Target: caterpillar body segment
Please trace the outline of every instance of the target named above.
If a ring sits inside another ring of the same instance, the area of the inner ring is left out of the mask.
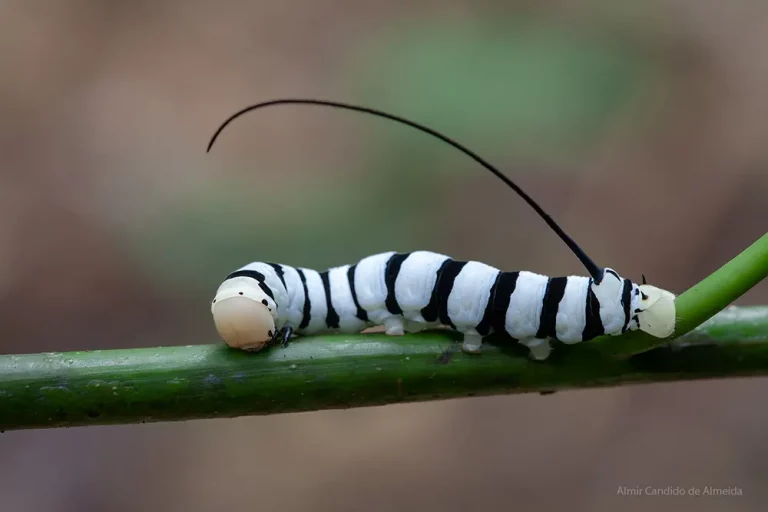
[[[272,263],[251,263],[230,274],[219,287],[211,306],[215,324],[222,339],[233,348],[258,351],[287,331],[302,335],[329,333],[354,333],[373,326],[384,326],[387,335],[396,335],[444,326],[464,334],[463,351],[479,352],[484,336],[503,331],[529,348],[534,359],[546,359],[551,351],[550,340],[571,344],[589,340],[603,334],[616,335],[643,327],[651,333],[665,334],[670,293],[649,286],[648,294],[641,290],[649,285],[637,285],[608,269],[599,285],[591,278],[578,276],[548,277],[527,271],[505,272],[480,262],[455,260],[445,255],[426,251],[409,253],[386,252],[367,257],[355,264],[335,267],[322,272]],[[663,304],[660,310],[649,309],[656,304]]]

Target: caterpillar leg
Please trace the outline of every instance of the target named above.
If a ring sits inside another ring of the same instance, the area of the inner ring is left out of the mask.
[[[385,334],[395,336],[402,336],[405,332],[404,323],[404,319],[401,317],[392,316],[387,318],[382,322],[385,328]]]
[[[270,346],[279,343],[281,347],[285,347],[288,343],[293,333],[293,328],[289,326],[286,326],[279,330],[275,332],[269,342]]]
[[[547,359],[552,350],[550,344],[549,339],[545,339],[531,338],[533,339],[521,340],[519,341],[530,349],[530,356],[534,359],[540,361]]]
[[[291,337],[293,332],[293,328],[289,326],[286,326],[280,331],[281,335],[281,344],[280,342],[281,347],[285,347],[288,343]]]
[[[481,352],[482,344],[482,336],[474,334],[464,334],[464,337],[462,347],[462,351],[466,353],[473,354],[477,354]]]

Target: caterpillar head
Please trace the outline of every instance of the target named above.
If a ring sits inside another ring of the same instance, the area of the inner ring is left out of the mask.
[[[675,300],[675,295],[668,291],[644,283],[638,287],[640,294],[638,303],[634,311],[638,321],[639,329],[653,336],[660,338],[665,338],[671,336],[674,331],[676,317]]]
[[[220,286],[212,303],[211,310],[216,328],[223,341],[232,348],[253,351],[262,350],[272,338],[276,328],[276,303],[261,289],[256,281],[248,277],[236,277],[227,280]]]
[[[671,336],[674,331],[676,317],[675,302],[675,296],[670,292],[647,284],[644,278],[642,286],[622,278],[612,269],[606,268],[599,283],[592,283],[592,290],[601,305],[601,317],[607,332],[619,334],[623,331],[622,326],[631,330],[638,329],[658,338],[665,338]],[[626,326],[627,311],[624,307],[629,307],[630,321]],[[627,306],[623,306],[628,298],[631,303]]]

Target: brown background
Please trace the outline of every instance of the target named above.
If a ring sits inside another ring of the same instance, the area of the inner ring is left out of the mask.
[[[640,276],[680,293],[766,232],[768,93],[768,5],[754,1],[657,0],[653,1],[435,2],[311,1],[253,2],[4,1],[0,35],[0,337],[3,353],[214,342],[207,303],[222,275],[252,259],[323,268],[384,250],[426,249],[547,274],[581,273],[578,262],[522,203],[463,157],[409,130],[344,114],[285,108],[238,120],[208,156],[204,146],[218,123],[243,105],[278,96],[311,96],[361,102],[405,114],[449,132],[509,171],[595,258],[631,278]],[[763,510],[768,501],[765,380],[749,379],[464,400],[229,420],[6,433],[0,436],[0,511],[401,510]],[[727,498],[621,497],[617,488],[739,486],[744,496]],[[738,303],[768,303],[768,288],[762,283]]]

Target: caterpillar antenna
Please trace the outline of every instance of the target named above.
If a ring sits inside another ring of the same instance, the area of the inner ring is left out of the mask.
[[[402,117],[371,108],[339,102],[314,99],[301,99],[287,98],[267,101],[246,107],[233,114],[220,125],[210,140],[206,152],[209,152],[220,134],[227,125],[240,116],[248,112],[261,108],[284,104],[294,104],[323,106],[365,113],[401,123],[431,135],[439,139],[462,152],[484,167],[516,192],[522,199],[526,201],[561,239],[579,259],[595,282],[599,284],[603,276],[603,269],[596,264],[562,228],[526,193],[516,184],[495,167],[478,155],[458,142],[426,126]]]

